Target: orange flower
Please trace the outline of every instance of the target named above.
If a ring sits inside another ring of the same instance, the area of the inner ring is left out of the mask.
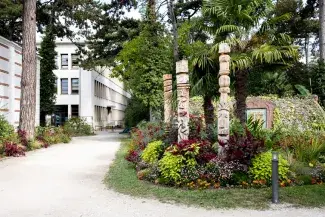
[[[259,180],[259,184],[264,185],[266,184],[266,181],[264,180]]]
[[[220,189],[220,183],[219,182],[214,184],[214,188],[218,189],[219,187]]]

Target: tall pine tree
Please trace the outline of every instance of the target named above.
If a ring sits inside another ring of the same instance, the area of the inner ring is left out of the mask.
[[[45,123],[45,115],[54,113],[54,107],[56,99],[56,77],[53,72],[54,69],[56,69],[55,59],[56,55],[55,46],[56,48],[55,41],[55,34],[53,33],[53,29],[51,25],[46,27],[45,35],[42,40],[41,47],[39,53],[41,57],[40,68],[40,121],[43,126]]]
[[[25,0],[23,4],[23,30],[22,34],[23,38],[22,43],[22,66],[21,89],[20,114],[19,124],[19,128],[27,133],[27,139],[34,139],[35,127],[36,99],[36,72],[37,68],[36,49],[36,0]]]

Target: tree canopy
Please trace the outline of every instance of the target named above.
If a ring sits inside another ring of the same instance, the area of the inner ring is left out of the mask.
[[[45,115],[54,113],[54,108],[56,97],[57,90],[56,83],[56,77],[53,72],[56,68],[55,58],[57,54],[55,50],[56,45],[55,44],[55,35],[51,25],[46,28],[45,35],[43,38],[39,52],[41,58],[40,63],[40,102],[41,124],[45,124]]]

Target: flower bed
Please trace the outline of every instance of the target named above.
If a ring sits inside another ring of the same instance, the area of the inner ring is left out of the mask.
[[[322,184],[325,180],[325,131],[298,131],[290,132],[280,129],[272,130],[264,130],[259,122],[250,121],[245,129],[234,118],[231,122],[231,133],[228,145],[216,141],[215,129],[209,128],[209,135],[203,127],[201,118],[191,115],[190,124],[190,140],[177,143],[177,133],[173,128],[166,134],[162,123],[148,123],[142,124],[137,128],[133,129],[128,153],[126,159],[135,165],[137,177],[142,180],[150,181],[154,183],[191,189],[222,188],[238,187],[243,188],[255,187],[257,188],[269,186],[271,182],[271,150],[280,152],[279,165],[279,182],[282,187],[295,185],[316,184]]]
[[[30,140],[27,139],[26,132],[21,130],[15,131],[14,127],[7,122],[4,117],[0,116],[0,156],[17,157],[24,156],[26,151],[28,151],[42,148],[46,148],[51,145],[61,143],[67,143],[71,141],[71,137],[73,136],[92,135],[91,127],[82,120],[78,118],[74,118],[68,121],[64,127],[37,127],[36,130],[34,139]]]

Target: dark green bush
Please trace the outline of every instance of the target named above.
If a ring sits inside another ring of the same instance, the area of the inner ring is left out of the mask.
[[[149,115],[150,113],[149,108],[144,105],[143,104],[142,102],[135,97],[132,97],[127,106],[125,112],[125,126],[128,127],[134,127],[139,123],[144,120],[144,121],[148,121],[150,119]]]

